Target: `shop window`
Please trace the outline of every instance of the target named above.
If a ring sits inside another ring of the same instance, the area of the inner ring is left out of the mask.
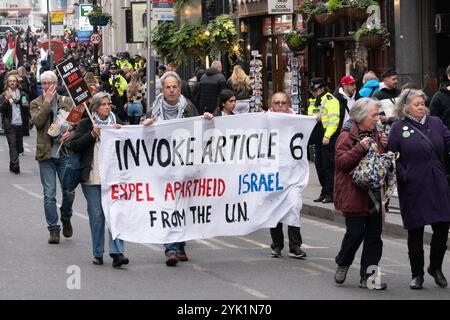
[[[275,27],[274,34],[280,34],[287,33],[292,30],[292,15],[277,15],[273,18],[275,18]]]

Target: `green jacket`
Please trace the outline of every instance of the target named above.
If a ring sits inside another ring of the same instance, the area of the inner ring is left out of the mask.
[[[30,109],[32,120],[36,128],[37,132],[36,157],[36,161],[43,161],[51,159],[52,140],[47,133],[48,129],[52,122],[53,118],[53,114],[51,106],[48,102],[45,102],[43,96],[40,96],[31,102]],[[57,95],[58,110],[63,109],[68,112],[72,109],[72,101],[70,97],[61,96]]]

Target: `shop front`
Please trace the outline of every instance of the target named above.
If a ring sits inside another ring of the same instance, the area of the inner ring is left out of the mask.
[[[276,15],[269,15],[267,8],[267,1],[260,1],[246,4],[239,4],[237,12],[239,22],[241,37],[244,41],[243,44],[245,61],[250,61],[252,57],[251,53],[257,50],[261,56],[263,67],[262,73],[263,77],[263,94],[264,106],[267,107],[269,99],[274,92],[283,91],[291,95],[292,78],[291,61],[292,53],[283,39],[283,35],[289,32],[294,28],[303,30],[304,26],[301,15],[288,14]],[[304,67],[304,55],[299,55],[298,58],[300,67]],[[249,70],[249,64],[245,66]]]

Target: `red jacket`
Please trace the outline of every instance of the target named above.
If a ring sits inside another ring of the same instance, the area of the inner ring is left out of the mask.
[[[342,211],[344,216],[349,217],[368,216],[368,190],[356,186],[352,181],[352,177],[349,173],[357,166],[359,162],[365,155],[366,151],[359,142],[358,127],[354,123],[350,131],[344,129],[340,134],[336,142],[335,165],[334,188],[334,204],[336,209]],[[375,137],[381,153],[386,151],[380,142],[381,134],[374,130]]]

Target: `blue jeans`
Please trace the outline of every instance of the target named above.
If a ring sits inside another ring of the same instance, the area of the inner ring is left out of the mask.
[[[62,220],[69,220],[72,215],[72,206],[75,196],[75,192],[66,186],[63,182],[64,177],[67,165],[68,165],[69,158],[62,151],[59,158],[52,158],[49,160],[39,161],[39,164],[41,183],[43,187],[44,199],[44,205],[45,215],[49,231],[57,229],[59,230],[57,209],[56,202],[56,176],[57,174],[61,185],[62,193],[62,204],[60,210]]]
[[[127,113],[129,117],[139,116],[139,117],[143,115],[143,107],[141,103],[134,103],[128,102]]]
[[[184,250],[185,244],[185,242],[177,242],[173,243],[170,243],[164,244],[165,250],[165,254],[166,256],[172,253],[177,253],[181,250]]]
[[[103,212],[101,200],[101,185],[90,185],[82,184],[82,190],[87,202],[87,210],[89,218],[93,250],[93,257],[102,257],[104,252],[104,242],[105,220],[104,212]],[[108,229],[109,243],[109,253],[112,254],[124,253],[124,244],[123,240],[117,239],[113,240],[111,233]]]

